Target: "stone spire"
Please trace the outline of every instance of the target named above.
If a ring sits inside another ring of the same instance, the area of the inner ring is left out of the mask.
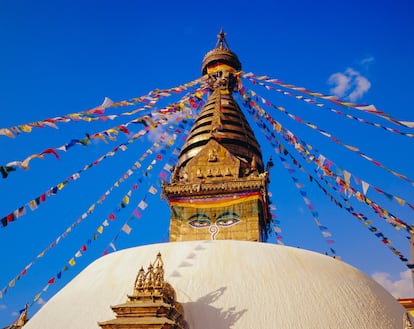
[[[265,240],[269,224],[267,189],[268,177],[263,165],[261,149],[245,116],[233,97],[233,92],[238,92],[241,64],[236,54],[231,51],[225,38],[225,34],[221,29],[215,48],[206,54],[202,63],[202,72],[209,84],[210,94],[206,103],[200,112],[180,153],[177,164],[173,172],[170,184],[163,184],[163,194],[167,198],[172,210],[170,237],[170,241],[209,239],[234,239],[256,241]]]

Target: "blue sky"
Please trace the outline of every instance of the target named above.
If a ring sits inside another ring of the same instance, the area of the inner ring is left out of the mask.
[[[358,103],[372,104],[397,119],[413,121],[412,98],[414,68],[413,23],[414,5],[409,1],[398,0],[380,3],[371,1],[318,2],[240,1],[231,5],[213,1],[202,3],[182,1],[171,2],[129,1],[16,1],[0,0],[0,129],[85,110],[100,105],[107,96],[115,102],[144,95],[157,88],[167,89],[199,78],[203,55],[214,47],[220,26],[224,28],[230,48],[239,55],[244,71],[275,78],[325,94],[333,94]],[[0,242],[3,250],[0,280],[0,290],[100,197],[153,143],[154,135],[141,139],[122,152],[93,168],[37,209],[0,230]],[[374,277],[396,295],[402,294],[398,287],[409,287],[409,276],[404,264],[364,226],[350,215],[330,202],[318,188],[302,176],[307,194],[319,215],[320,222],[328,227],[336,244],[332,246],[343,260]],[[254,86],[254,90],[303,119],[313,123],[392,169],[413,179],[413,139],[353,121],[289,97]],[[136,176],[114,192],[105,204],[37,262],[0,300],[0,326],[6,325],[15,319],[17,311],[34,298],[78,250],[131,187]],[[0,218],[43,193],[117,145],[97,142],[90,146],[73,148],[56,160],[51,154],[43,160],[33,160],[28,171],[18,170],[0,181]],[[272,155],[275,163],[271,171],[272,199],[282,231],[283,243],[324,253],[327,247],[296,187],[272,150],[257,130],[256,135],[261,142],[265,161]],[[366,161],[302,124],[295,123],[281,113],[273,110],[272,116],[336,163],[371,184],[413,203],[413,186]],[[0,135],[0,165],[70,142],[127,120],[99,123],[61,123],[58,130],[50,128],[37,129],[13,139]],[[117,249],[164,241],[168,235],[168,206],[158,195],[148,197],[148,206],[141,219],[133,222],[131,234],[120,236],[116,244]],[[142,179],[137,194],[117,224],[112,225],[68,271],[41,296],[40,302],[46,301],[84,267],[99,256],[119,229],[157,176],[151,173],[150,177]],[[408,256],[408,244],[404,234],[395,230],[369,210],[361,208],[400,250]],[[412,225],[412,210],[371,191],[367,195]],[[350,109],[341,109],[347,113],[409,133],[413,130],[402,128],[372,115]],[[31,315],[42,306],[36,303],[30,309]],[[274,235],[269,242],[275,243]]]

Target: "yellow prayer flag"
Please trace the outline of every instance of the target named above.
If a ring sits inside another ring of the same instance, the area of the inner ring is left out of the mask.
[[[103,230],[103,226],[99,226],[101,227],[98,227],[97,231],[101,234],[102,234]]]
[[[32,127],[31,127],[28,125],[22,125],[18,127],[20,128],[20,129],[25,132],[28,133],[32,131]]]
[[[274,127],[279,134],[281,130],[281,125],[279,123],[275,123],[274,126]]]
[[[402,206],[406,205],[405,204],[405,200],[402,199],[398,197],[394,196],[395,200]]]
[[[348,145],[344,144],[345,147],[351,150],[357,152],[355,151],[359,151],[359,149],[350,145]]]
[[[90,136],[91,140],[93,138],[98,138],[102,140],[106,143],[107,143],[106,139],[104,135],[100,133],[96,133],[96,134]]]
[[[127,196],[126,195],[123,199],[123,201],[125,204],[129,204],[129,197]]]
[[[74,259],[75,258],[71,258],[69,261],[69,264],[72,266],[74,266],[76,263]]]

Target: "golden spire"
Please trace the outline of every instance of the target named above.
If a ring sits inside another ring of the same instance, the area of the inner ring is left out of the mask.
[[[205,55],[202,65],[202,72],[209,84],[210,92],[208,99],[199,114],[182,149],[169,184],[163,183],[163,195],[167,198],[172,211],[170,227],[170,241],[217,239],[231,239],[255,241],[265,241],[270,225],[267,191],[268,177],[263,165],[261,149],[245,116],[233,97],[233,92],[238,92],[241,64],[236,54],[231,51],[225,38],[225,33],[221,29],[215,48]]]
[[[203,60],[202,68],[203,74],[208,74],[208,79],[212,92],[207,102],[201,111],[190,133],[179,157],[176,169],[177,179],[181,177],[186,178],[183,168],[189,160],[198,154],[211,139],[214,139],[222,145],[234,156],[240,159],[242,164],[241,176],[249,175],[250,163],[254,163],[259,172],[263,172],[263,166],[261,150],[252,130],[244,115],[232,96],[233,89],[237,91],[238,81],[237,71],[241,70],[241,64],[236,54],[231,51],[225,37],[226,35],[221,28],[215,48],[207,53]]]

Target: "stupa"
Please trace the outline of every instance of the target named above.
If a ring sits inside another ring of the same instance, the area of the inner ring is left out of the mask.
[[[346,328],[375,329],[408,328],[409,324],[404,309],[384,288],[355,268],[337,259],[302,249],[265,243],[270,221],[268,209],[267,186],[270,177],[263,161],[260,147],[247,121],[232,95],[239,87],[240,61],[227,44],[225,34],[221,31],[215,48],[206,55],[202,64],[202,73],[209,81],[210,95],[199,115],[182,150],[169,182],[163,184],[163,193],[171,208],[170,242],[131,248],[107,255],[92,263],[59,292],[25,325],[25,329],[53,329],[57,327],[66,329],[133,328],[246,329],[279,328]],[[146,270],[140,269],[156,256],[156,261]]]

